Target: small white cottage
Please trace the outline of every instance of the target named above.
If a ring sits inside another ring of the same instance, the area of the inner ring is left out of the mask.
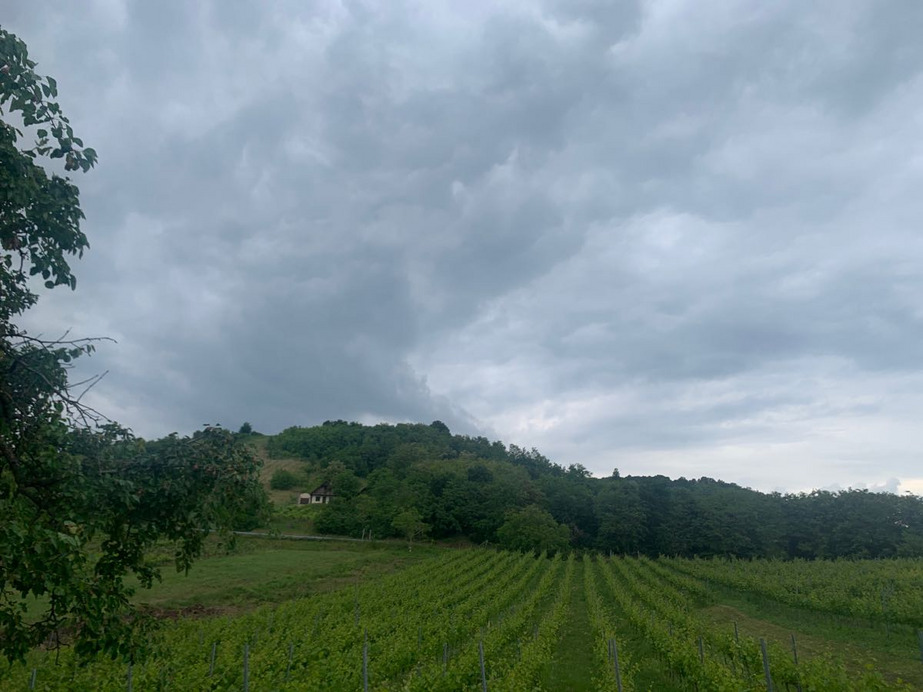
[[[327,504],[335,496],[328,484],[324,483],[311,492],[299,494],[298,505],[319,504]]]

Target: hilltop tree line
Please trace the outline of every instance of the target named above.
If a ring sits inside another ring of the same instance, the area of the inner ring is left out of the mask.
[[[300,458],[330,484],[338,497],[321,511],[315,522],[319,531],[358,537],[369,531],[380,538],[402,534],[394,519],[403,514],[417,517],[429,537],[439,539],[458,537],[516,548],[561,550],[575,548],[649,555],[768,557],[773,558],[880,558],[923,555],[923,498],[858,490],[796,494],[764,493],[709,478],[672,480],[664,476],[620,476],[617,471],[607,478],[595,478],[581,465],[560,466],[538,452],[477,437],[453,435],[443,423],[368,426],[342,421],[329,421],[318,427],[292,427],[267,440],[269,455]]]

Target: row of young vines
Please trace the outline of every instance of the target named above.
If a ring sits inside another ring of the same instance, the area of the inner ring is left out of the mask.
[[[923,559],[879,560],[796,561],[764,560],[757,561],[730,559],[693,560],[676,558],[664,560],[665,564],[675,570],[740,591],[758,595],[793,607],[892,624],[902,624],[918,629],[923,628]]]
[[[599,559],[597,568],[605,584],[603,596],[616,602],[628,621],[628,625],[650,642],[662,662],[685,687],[702,691],[728,692],[775,689],[841,691],[910,690],[910,686],[897,682],[888,682],[877,672],[866,669],[860,671],[848,670],[844,662],[827,657],[797,659],[797,653],[779,644],[745,636],[718,626],[699,615],[699,607],[708,601],[708,591],[703,582],[685,573],[672,571],[661,563],[644,558]]]

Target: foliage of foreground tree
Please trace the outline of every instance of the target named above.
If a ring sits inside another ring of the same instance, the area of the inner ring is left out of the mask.
[[[71,361],[94,350],[90,340],[45,340],[26,333],[13,322],[38,300],[33,290],[39,277],[47,289],[77,286],[68,261],[89,247],[79,224],[83,218],[77,188],[65,175],[88,170],[96,164],[96,153],[82,144],[56,102],[56,81],[36,74],[23,42],[0,26],[0,366],[0,654],[18,660],[33,646],[70,641],[81,655],[103,651],[111,655],[133,656],[143,648],[146,621],[132,610],[126,576],[133,574],[148,588],[160,573],[146,556],[154,545],[165,540],[173,544],[177,569],[188,569],[211,530],[225,531],[260,501],[257,463],[229,432],[211,426],[189,438],[173,437],[147,444],[80,403],[80,393],[67,380]]]

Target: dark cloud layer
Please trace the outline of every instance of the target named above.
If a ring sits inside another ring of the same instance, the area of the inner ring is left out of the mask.
[[[765,488],[863,485],[923,491],[918,459],[922,329],[923,243],[918,235],[923,49],[914,33],[923,12],[918,3],[712,3],[676,1],[490,4],[137,2],[102,0],[75,5],[8,2],[3,24],[26,39],[40,68],[58,77],[63,103],[83,136],[100,151],[100,167],[81,182],[92,251],[80,266],[77,293],[48,295],[30,318],[35,328],[112,335],[120,341],[83,366],[112,371],[94,393],[96,404],[147,436],[215,421],[234,426],[246,419],[265,431],[332,419],[446,421],[455,430],[499,436],[594,470],[716,476]]]

